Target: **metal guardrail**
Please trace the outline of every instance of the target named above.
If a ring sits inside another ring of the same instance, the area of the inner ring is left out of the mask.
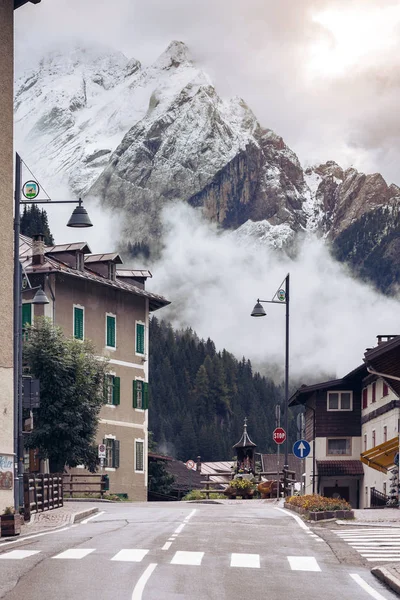
[[[381,492],[380,492],[373,487],[371,487],[370,502],[370,506],[373,507],[383,507],[387,506],[387,503],[389,499],[389,496]]]
[[[23,478],[24,484],[24,520],[30,520],[31,513],[36,513],[58,508],[63,506],[63,478],[62,474],[45,474],[25,473]]]

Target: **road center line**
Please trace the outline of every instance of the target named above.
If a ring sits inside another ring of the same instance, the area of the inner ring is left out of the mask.
[[[370,594],[370,596],[376,600],[385,600],[387,599],[383,596],[362,579],[360,575],[356,574],[350,574],[354,581],[368,593]]]
[[[188,522],[192,516],[196,513],[196,509],[195,509],[193,510],[192,510],[190,514],[184,519],[184,522]]]
[[[185,526],[185,523],[182,523],[182,524],[178,526],[174,533],[177,534],[178,534],[182,531]]]
[[[133,591],[131,600],[142,600],[142,594],[144,590],[146,584],[157,565],[157,563],[151,563],[146,569],[138,581]]]
[[[168,550],[170,547],[172,543],[173,542],[166,542],[162,548],[162,550]]]

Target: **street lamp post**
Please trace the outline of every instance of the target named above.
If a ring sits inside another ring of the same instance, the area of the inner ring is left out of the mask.
[[[13,406],[14,411],[14,506],[17,512],[23,504],[23,492],[24,452],[22,422],[22,414],[23,410],[22,401],[22,306],[21,284],[22,278],[19,253],[20,233],[20,212],[21,204],[48,204],[71,203],[78,204],[72,214],[67,226],[72,227],[91,227],[92,225],[86,210],[83,206],[81,199],[64,201],[38,200],[34,198],[21,199],[22,186],[22,161],[20,155],[16,152],[15,159],[15,183],[14,206],[14,267],[13,290],[13,332],[14,336],[13,346],[14,382],[13,388],[14,400]],[[49,302],[41,287],[32,300],[32,304],[45,304]]]
[[[259,317],[266,316],[266,313],[261,303],[285,304],[286,308],[285,329],[285,385],[284,426],[286,434],[285,446],[284,483],[284,494],[286,495],[288,464],[288,412],[289,390],[289,327],[290,275],[289,272],[271,300],[262,300],[258,299],[256,304],[251,314],[254,317]],[[283,284],[285,287],[283,290]]]

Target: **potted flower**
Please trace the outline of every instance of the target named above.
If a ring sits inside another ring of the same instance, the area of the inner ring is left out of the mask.
[[[2,537],[19,535],[21,532],[21,519],[19,514],[15,514],[15,511],[13,507],[6,507],[2,515],[0,516],[1,534]]]

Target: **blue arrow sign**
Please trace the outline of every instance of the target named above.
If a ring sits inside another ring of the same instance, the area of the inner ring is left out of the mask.
[[[310,449],[310,444],[305,440],[301,439],[301,440],[296,441],[293,446],[293,454],[298,458],[302,459],[307,457],[310,453],[311,447]]]

